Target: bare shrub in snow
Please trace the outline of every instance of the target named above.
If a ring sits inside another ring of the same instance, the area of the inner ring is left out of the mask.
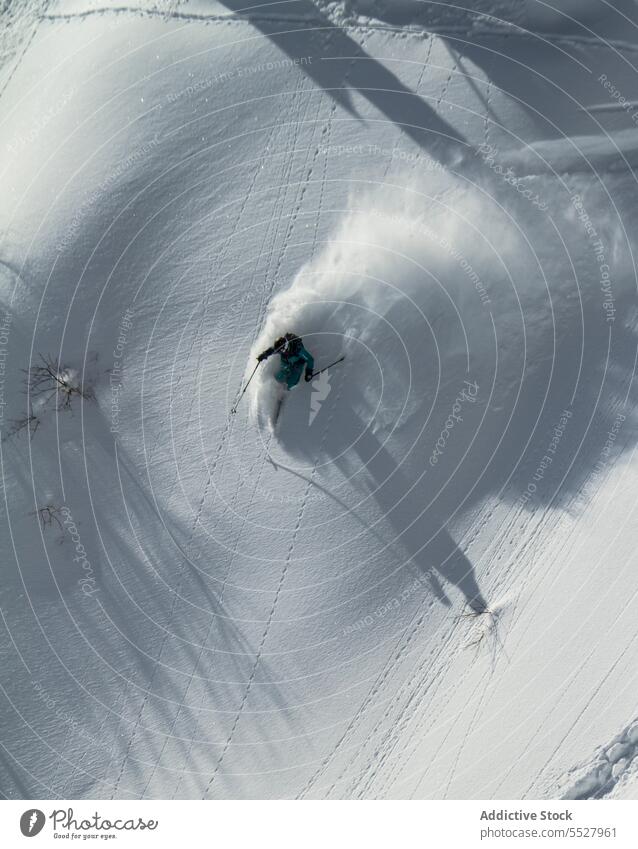
[[[28,432],[30,438],[32,438],[40,425],[40,420],[39,416],[31,412],[23,416],[12,420],[11,425],[3,439],[3,441],[23,432]]]
[[[61,531],[64,531],[63,526],[59,516],[62,508],[53,504],[48,504],[30,513],[30,515],[36,516],[38,517],[42,528],[53,527],[54,523],[56,524]]]
[[[480,610],[474,609],[470,604],[467,609],[459,618],[471,621],[470,629],[462,645],[463,649],[473,649],[478,652],[485,648],[489,652],[494,664],[499,649],[504,651],[504,646],[499,632],[502,616],[508,605],[507,600],[502,600]]]
[[[27,381],[28,389],[38,406],[42,409],[48,405],[50,401],[54,400],[58,410],[65,409],[70,409],[74,398],[93,399],[93,393],[91,389],[83,386],[80,376],[76,370],[60,364],[58,360],[50,356],[40,355],[41,364],[31,367],[27,372]]]

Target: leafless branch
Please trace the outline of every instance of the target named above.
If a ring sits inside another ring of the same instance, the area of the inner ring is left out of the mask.
[[[47,527],[52,527],[54,522],[58,525],[59,528],[62,532],[64,529],[59,517],[61,511],[60,507],[53,504],[48,504],[30,513],[29,515],[38,516],[43,530]]]
[[[8,439],[25,431],[29,433],[29,438],[32,438],[40,425],[40,420],[38,416],[32,413],[30,413],[18,419],[13,419],[9,428],[3,438],[3,441]]]
[[[56,399],[57,409],[70,409],[74,396],[88,400],[94,398],[91,389],[84,388],[70,368],[61,365],[54,357],[40,355],[41,364],[31,367],[27,372],[27,380],[28,388],[33,397],[39,400],[42,407],[46,407],[52,399]]]

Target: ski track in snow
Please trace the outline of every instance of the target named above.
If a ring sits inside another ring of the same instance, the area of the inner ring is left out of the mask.
[[[403,743],[403,747],[394,758],[395,767],[409,763],[411,755],[406,757],[406,748],[413,740],[415,749],[419,744],[421,728],[417,726],[410,734],[406,733],[406,727],[420,715],[422,721],[434,726],[453,698],[456,691],[461,688],[471,670],[469,666],[453,686],[448,685],[448,700],[442,704],[437,714],[432,713],[431,708],[440,688],[445,670],[444,662],[438,669],[426,666],[433,656],[447,657],[445,651],[454,640],[458,640],[459,622],[452,624],[440,643],[429,649],[426,657],[419,662],[410,678],[406,679],[373,730],[371,738],[377,740],[378,734],[383,742],[375,744],[383,753],[376,751],[367,766],[368,778],[363,782],[357,778],[350,791],[358,790],[358,798],[366,798],[366,792],[370,792],[378,773],[383,775],[383,766],[392,756],[394,749]],[[436,762],[437,755],[455,726],[448,718],[448,731],[430,757],[430,766]],[[386,782],[379,791],[381,795],[390,787],[395,779],[392,767],[387,772]],[[393,708],[397,711],[396,716],[390,716]],[[431,690],[429,701],[424,700]],[[462,743],[457,756],[457,762],[462,748]],[[409,639],[416,635],[416,628]],[[334,784],[329,790],[334,790]]]
[[[281,223],[284,218],[284,210],[286,209],[285,198],[290,182],[289,178],[292,165],[292,156],[288,161],[288,169],[280,183],[275,207],[280,209],[275,219],[275,226],[266,228],[261,246],[256,258],[253,274],[253,284],[264,254],[268,257],[268,264],[265,276],[268,288],[263,297],[260,308],[260,316],[255,326],[260,326],[265,308],[269,300],[281,264],[281,260],[286,250],[292,231],[296,215],[300,208],[305,184],[297,184],[298,199],[295,205],[295,211],[288,222],[280,251],[278,264],[274,274],[267,270],[275,250],[278,232],[281,228]],[[216,469],[223,460],[222,452],[227,443],[233,421],[229,416],[223,431],[213,463],[209,470],[201,499],[198,506],[192,526],[191,535],[186,542],[185,548],[187,551],[193,540],[197,527],[200,523],[202,514],[206,500]],[[231,733],[227,742],[224,746],[218,764],[220,766],[229,744],[249,693],[253,678],[259,663],[262,649],[274,611],[274,605],[267,621],[265,634],[258,651],[252,675],[247,684],[245,694],[240,706],[239,712],[231,730]],[[211,291],[208,287],[203,306],[202,315],[197,333],[193,336],[191,347],[184,366],[185,369],[196,340],[201,334],[205,321]],[[173,601],[167,625],[167,632],[160,648],[158,660],[160,660],[167,640],[175,609],[175,601],[180,597],[181,579],[174,592]],[[249,190],[240,208],[236,223],[238,225],[249,201],[259,171],[257,167]],[[125,762],[135,736],[135,730],[126,752],[124,761],[116,782],[113,794],[117,791],[124,767]],[[222,585],[222,595],[220,599],[220,608],[222,602],[224,589],[235,557],[231,557],[226,575]],[[304,116],[294,125],[298,127],[305,120],[309,106],[309,99],[306,98]],[[311,175],[319,148],[316,148],[307,175],[308,180]],[[146,704],[145,698],[138,715],[138,723],[143,715]],[[257,477],[257,487],[266,459],[261,459],[261,468]],[[197,373],[199,373],[201,366],[201,351],[204,346],[200,345]],[[270,246],[266,249],[266,242],[269,232],[273,232]],[[275,123],[272,128],[271,135],[278,129],[279,124]],[[187,685],[185,698],[192,682],[192,675]],[[232,235],[225,242],[224,249],[228,248]],[[200,651],[199,658],[196,662],[196,668],[204,652]],[[296,136],[291,147],[294,152],[296,146]],[[162,433],[158,433],[155,443],[156,447]],[[173,724],[173,730],[177,721],[179,709]],[[298,525],[293,535],[293,540],[299,530]],[[179,780],[174,792],[176,793],[179,787]],[[151,776],[143,793],[145,792],[152,777]],[[153,677],[149,686],[149,692],[154,679]],[[214,616],[211,620],[211,627],[214,620]],[[278,591],[274,599],[278,599]],[[177,483],[176,478],[173,490]],[[159,429],[161,431],[163,420]]]
[[[315,462],[304,492],[298,511],[296,523],[292,532],[291,541],[271,607],[257,652],[252,670],[244,691],[243,697],[228,736],[214,770],[204,790],[203,799],[207,797],[215,781],[227,752],[232,743],[235,732],[240,720],[261,660],[262,654],[277,607],[281,591],[288,571],[293,560],[294,549],[302,523],[317,468],[317,462]],[[326,421],[318,453],[320,454],[323,441],[332,423],[332,414]],[[342,383],[341,383],[335,406],[338,402],[340,396]]]
[[[177,724],[181,710],[185,705],[192,683],[200,665],[212,633],[216,618],[215,614],[212,614],[210,624],[197,656],[193,670],[188,680],[182,700],[175,714],[173,721],[157,759],[157,763],[160,762],[169,740],[172,736]],[[236,553],[234,552],[229,561],[225,572],[219,596],[219,607],[223,612],[225,589],[235,561]],[[192,749],[193,741],[191,741],[186,752],[186,762],[178,780],[171,798],[176,798]],[[148,791],[155,772],[155,767],[151,772],[142,793],[142,799]],[[255,479],[256,484],[253,496],[258,490],[264,463],[262,462]],[[241,538],[241,529],[237,537],[237,546]],[[248,520],[244,517],[242,528]],[[252,499],[248,506],[252,506]],[[253,465],[251,473],[255,470]],[[202,700],[200,708],[204,705]]]
[[[406,680],[396,697],[397,705],[401,698],[405,700],[396,717],[390,719],[389,710],[374,730],[378,732],[383,725],[388,729],[385,747],[386,751],[376,764],[373,760],[370,765],[371,775],[359,794],[359,798],[365,798],[365,792],[371,790],[376,774],[382,772],[383,763],[391,757],[394,749],[402,744],[402,748],[394,758],[395,769],[389,769],[386,782],[379,792],[382,793],[390,787],[396,778],[396,770],[410,762],[415,750],[420,745],[422,727],[425,722],[433,726],[444,714],[447,707],[458,690],[462,687],[471,671],[471,667],[467,665],[465,671],[452,686],[448,685],[448,698],[441,706],[437,714],[433,714],[431,710],[435,698],[442,683],[441,676],[444,671],[443,665],[438,672],[426,669],[426,663],[432,655],[440,652],[443,657],[449,642],[454,638],[458,639],[458,624],[451,628],[447,639],[442,646],[436,646],[426,660],[422,661],[414,671],[412,678]],[[447,717],[448,730],[429,758],[429,768],[436,763],[438,755],[449,736],[456,729],[453,717]],[[408,734],[407,727],[421,716],[416,727]],[[436,685],[428,701],[423,700],[433,685]],[[477,539],[480,532],[481,522],[480,517],[477,521],[478,528],[475,535]],[[406,749],[413,743],[412,753],[406,756]],[[463,745],[461,742],[456,761],[458,762]],[[487,690],[487,682],[481,697],[481,703]],[[486,521],[491,517],[491,511],[487,511]],[[416,785],[413,796],[419,791]],[[425,777],[425,771],[421,779]]]
[[[50,7],[52,0],[31,0],[20,9],[3,9],[5,16],[3,25],[4,33],[0,35],[0,59],[5,60],[4,50],[6,41],[10,41],[14,29],[19,30],[15,37],[18,46],[14,63],[0,87],[0,99],[10,84],[22,61],[32,44],[41,23]],[[25,38],[23,21],[30,25],[30,32]],[[9,24],[6,19],[12,13],[14,20]]]

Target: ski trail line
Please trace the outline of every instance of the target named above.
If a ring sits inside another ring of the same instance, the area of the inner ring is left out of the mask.
[[[202,645],[184,695],[182,704],[178,710],[169,735],[171,734],[176,724],[180,712],[204,653],[204,649],[210,638],[215,618],[212,617],[206,637]],[[237,534],[237,544],[240,539],[259,485],[265,464],[262,461],[256,480],[249,503],[248,508],[243,516],[243,521],[240,529]],[[225,573],[220,594],[219,605],[223,609],[225,591],[237,553],[235,548],[228,563]],[[186,772],[185,764],[181,771],[171,798],[175,799]],[[190,762],[190,757],[195,739],[190,739],[184,763]],[[204,705],[204,696],[201,697],[200,708]],[[270,447],[268,442],[266,450]],[[252,469],[258,464],[254,463]]]
[[[301,526],[306,506],[323,446],[331,425],[333,417],[342,393],[343,381],[341,381],[334,404],[326,423],[314,466],[306,487],[298,513],[289,548],[263,634],[258,648],[256,658],[237,713],[229,734],[214,771],[205,788],[202,799],[206,798],[215,781],[226,754],[231,744],[242,713],[250,692],[261,658],[263,650],[277,606],[286,575],[292,560],[295,545]]]

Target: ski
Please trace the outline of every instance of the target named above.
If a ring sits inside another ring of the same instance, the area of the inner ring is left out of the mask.
[[[273,418],[272,426],[274,431],[280,416],[284,401],[284,397],[281,397],[278,401]]]

